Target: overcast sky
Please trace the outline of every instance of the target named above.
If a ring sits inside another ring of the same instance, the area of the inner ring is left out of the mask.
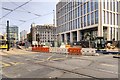
[[[2,17],[4,18],[1,19],[0,22],[1,22],[0,25],[0,32],[2,32],[2,33],[6,31],[6,21],[8,20],[10,21],[10,25],[17,25],[19,28],[19,32],[23,30],[27,30],[29,33],[30,29],[31,26],[29,26],[33,23],[42,25],[40,24],[53,24],[53,10],[55,10],[56,5],[58,1],[59,0],[33,0],[19,8],[12,12],[10,10],[14,10],[14,9],[28,1],[30,0],[3,0],[2,3],[2,8],[3,8],[5,9],[1,9],[2,13],[2,15],[0,12],[0,18]],[[4,17],[3,17],[5,15],[8,13],[10,12],[11,12],[11,13]],[[9,10],[5,10],[8,9],[9,9]]]

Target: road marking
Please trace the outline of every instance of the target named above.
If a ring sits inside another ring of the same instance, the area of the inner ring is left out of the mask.
[[[67,59],[65,58],[53,58],[55,59],[50,59],[50,61],[61,60]]]
[[[13,65],[23,64],[25,63],[17,62],[8,62]]]
[[[2,65],[2,68],[6,67],[10,67],[11,65],[7,63],[5,63],[1,61],[0,60],[0,64]]]
[[[104,66],[115,67],[115,65],[107,64],[106,64],[102,63],[104,64],[100,64]]]
[[[20,64],[24,64],[25,63],[17,62],[12,62],[6,63],[2,61],[0,61],[0,63],[2,66],[2,68],[8,67]]]
[[[45,60],[41,60],[43,61],[36,61],[35,63],[45,62]]]

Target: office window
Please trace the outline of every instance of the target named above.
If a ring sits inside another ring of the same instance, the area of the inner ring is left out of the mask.
[[[84,16],[84,28],[86,25],[86,16]]]
[[[115,25],[115,14],[113,14],[113,25]]]
[[[115,0],[113,0],[113,11],[115,11]]]
[[[103,0],[103,7],[105,10],[105,0]]]
[[[81,8],[81,17],[83,14],[83,10],[84,10],[82,5]]]
[[[91,13],[91,25],[95,24],[94,23],[94,13]]]
[[[78,9],[78,18],[80,15],[80,9],[79,8],[81,7],[76,8]]]
[[[112,12],[112,8],[113,4],[112,6],[112,0],[110,0],[110,9]]]
[[[117,0],[117,13],[118,11],[119,7],[118,9],[118,4],[119,2]]]
[[[80,18],[78,18],[78,28],[80,28],[80,21],[79,23]]]
[[[116,19],[117,17],[117,22],[116,20],[118,26],[118,13]]]
[[[77,25],[78,23],[76,18],[75,22],[75,26],[77,30]]]
[[[95,10],[94,9],[94,2],[95,1],[91,0],[91,11]]]
[[[77,12],[78,14],[77,9],[77,7],[75,10],[75,18],[77,18]]]
[[[110,23],[112,26],[112,13],[110,13]]]
[[[105,25],[106,20],[105,22],[105,11],[103,11],[103,22]]]
[[[83,28],[83,17],[81,17],[81,28]]]
[[[90,11],[90,2],[87,2],[87,13],[91,12]]]
[[[84,5],[84,14],[86,14],[86,2]]]
[[[109,12],[107,12],[107,24],[109,24]]]
[[[107,0],[107,10],[109,10],[109,0]]]
[[[95,10],[98,9],[98,0],[95,0]]]
[[[90,24],[90,14],[88,14],[87,17],[87,26],[91,25]]]

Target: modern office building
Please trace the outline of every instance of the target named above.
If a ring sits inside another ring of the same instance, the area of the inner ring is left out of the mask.
[[[14,25],[9,27],[9,32],[10,40],[13,41],[18,41],[18,27]]]
[[[52,25],[35,25],[34,22],[31,26],[32,40],[32,44],[34,45],[35,44],[39,44],[47,42],[52,42],[56,40],[56,27],[55,27]]]
[[[27,32],[28,31],[24,30],[20,32],[20,41],[24,41],[27,40]]]
[[[67,1],[62,0],[61,1],[60,0],[56,6],[56,20],[58,29],[58,33],[60,38],[62,42],[76,42],[82,40],[92,40],[96,38],[94,37],[103,37],[108,40],[113,40],[111,39],[115,38],[115,40],[120,40],[120,12],[119,7],[120,9],[120,4],[119,0],[65,0]]]

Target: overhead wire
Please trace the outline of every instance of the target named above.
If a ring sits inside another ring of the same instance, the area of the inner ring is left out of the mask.
[[[33,0],[30,0],[26,2],[19,6],[14,9],[12,10],[14,11],[11,11],[6,14],[0,18],[0,20],[10,14],[17,9],[25,5],[31,1]]]
[[[41,16],[41,15],[34,13],[25,9],[26,8],[21,7],[21,9],[22,9],[26,12],[30,14],[34,14],[36,16]],[[17,6],[19,5],[15,3],[10,0],[8,0],[8,1]]]
[[[45,14],[38,17],[36,17],[26,20],[26,22],[19,24],[19,26],[24,24],[25,23],[29,21],[34,20],[47,15],[54,13],[52,12]]]

